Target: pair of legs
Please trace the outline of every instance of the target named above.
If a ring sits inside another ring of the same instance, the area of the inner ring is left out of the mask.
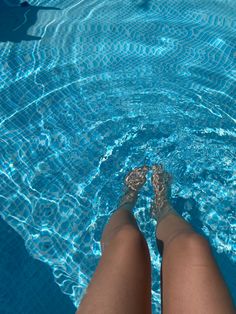
[[[76,314],[151,314],[151,270],[149,250],[143,234],[139,229],[132,213],[132,209],[137,199],[137,191],[131,190],[126,195],[117,210],[112,216],[103,233],[101,241],[103,254],[85,295]],[[161,218],[157,224],[156,235],[159,246],[163,244],[162,259],[162,306],[164,314],[236,314],[229,292],[211,253],[209,245],[206,239],[196,233],[188,223],[171,209],[164,209],[165,214],[157,216]],[[156,197],[159,194],[156,189]]]

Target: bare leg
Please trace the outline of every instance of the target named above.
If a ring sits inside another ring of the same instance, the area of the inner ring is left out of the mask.
[[[229,292],[212,254],[207,240],[195,232],[191,226],[175,212],[166,198],[164,213],[162,216],[162,208],[158,212],[160,219],[156,231],[157,239],[163,243],[164,248],[162,266],[162,305],[164,314],[174,314],[178,313],[185,314],[235,314],[236,312]],[[164,185],[163,181],[159,180],[159,185]],[[160,188],[156,190],[156,193],[163,189]],[[165,192],[161,198],[165,199]]]
[[[151,314],[151,271],[149,250],[146,242],[138,227],[131,210],[135,203],[138,195],[133,191],[129,191],[123,199],[118,209],[112,216],[103,233],[101,242],[103,255],[101,259],[84,297],[78,309],[77,314]]]
[[[157,229],[157,237],[163,241],[164,245],[164,249],[162,266],[163,310],[164,314],[180,313],[183,314],[224,314],[235,314],[236,312],[227,287],[219,270],[212,254],[207,240],[189,228],[187,223],[174,215],[170,214],[163,219]],[[170,229],[170,235],[165,231]]]

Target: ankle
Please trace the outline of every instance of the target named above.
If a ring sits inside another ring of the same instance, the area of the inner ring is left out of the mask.
[[[134,206],[137,200],[138,196],[138,192],[131,189],[127,189],[127,190],[121,198],[119,203],[117,209],[132,209]]]

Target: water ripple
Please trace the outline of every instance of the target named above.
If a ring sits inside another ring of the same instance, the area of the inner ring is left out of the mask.
[[[163,163],[173,176],[172,199],[183,216],[207,237],[216,251],[222,254],[231,262],[236,263],[235,213],[236,113],[235,100],[236,90],[235,3],[229,0],[208,3],[198,0],[189,2],[173,0],[163,1],[89,1],[66,0],[61,8],[61,1],[49,1],[49,6],[60,7],[60,11],[39,15],[37,22],[29,32],[43,38],[38,42],[0,43],[2,61],[0,91],[0,139],[1,215],[23,238],[30,254],[51,266],[55,279],[62,291],[70,296],[75,305],[79,304],[99,260],[101,254],[99,242],[103,228],[119,199],[125,174],[133,167],[143,164]],[[135,214],[147,239],[152,258],[154,279],[152,289],[154,311],[160,310],[160,290],[159,279],[160,261],[153,236],[155,224],[148,214],[152,196],[150,181],[144,189],[135,209]]]

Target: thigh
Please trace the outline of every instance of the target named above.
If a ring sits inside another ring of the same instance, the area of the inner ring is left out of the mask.
[[[162,268],[163,302],[163,314],[169,314],[234,314],[236,313],[227,287],[213,257],[207,241],[202,237],[196,234],[185,234],[187,235],[178,236],[170,242],[168,246],[164,250]]]
[[[85,295],[79,307],[77,314],[86,314],[90,313],[97,314],[151,314],[151,269],[149,251],[145,240],[141,232],[130,226],[125,226],[112,238],[109,244],[106,248],[89,286]]]

